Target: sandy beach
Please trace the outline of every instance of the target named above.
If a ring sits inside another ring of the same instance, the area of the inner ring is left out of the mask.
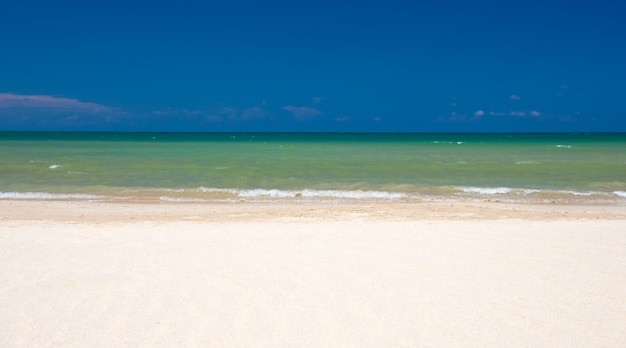
[[[388,203],[272,203],[186,204],[104,203],[77,201],[1,200],[0,213],[0,347],[278,347],[311,346],[315,347],[528,346],[626,347],[626,205],[540,205],[487,202]]]

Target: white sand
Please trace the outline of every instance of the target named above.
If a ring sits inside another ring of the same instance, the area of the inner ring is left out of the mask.
[[[75,202],[0,201],[0,347],[185,347],[189,346],[234,347],[315,346],[319,347],[456,346],[626,347],[626,207],[566,207],[465,203],[460,204],[292,205],[270,204],[218,204],[192,205],[106,204]]]

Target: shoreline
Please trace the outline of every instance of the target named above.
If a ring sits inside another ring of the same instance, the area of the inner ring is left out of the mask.
[[[623,290],[626,286],[626,207],[618,205],[550,204],[516,204],[497,202],[347,203],[166,203],[0,200],[0,347],[105,346],[127,347],[138,346],[365,346],[530,346],[617,347],[626,344],[626,333],[621,329],[626,312]]]
[[[76,201],[99,202],[188,203],[208,204],[221,203],[272,203],[317,204],[366,203],[370,204],[391,203],[419,203],[464,202],[468,201],[479,202],[499,202],[517,204],[573,204],[626,205],[626,191],[582,191],[547,189],[542,190],[501,187],[478,187],[447,186],[435,188],[424,188],[424,192],[414,191],[395,191],[356,189],[341,190],[333,189],[300,189],[221,189],[200,187],[196,189],[148,188],[92,188],[88,190],[57,192],[35,191],[0,191],[0,200],[49,201]]]
[[[410,202],[402,201],[386,202],[354,201],[302,202],[286,201],[258,202],[252,201],[230,202],[177,202],[132,200],[126,201],[42,200],[5,200],[0,200],[0,221],[20,220],[73,221],[128,222],[145,220],[152,221],[183,221],[187,220],[202,221],[237,221],[244,216],[244,221],[270,221],[275,218],[295,218],[329,220],[350,219],[352,213],[360,213],[361,219],[384,220],[471,220],[516,219],[545,220],[573,219],[578,220],[626,220],[626,206],[618,203],[578,202],[533,203],[525,202],[505,202],[495,199],[424,202]]]

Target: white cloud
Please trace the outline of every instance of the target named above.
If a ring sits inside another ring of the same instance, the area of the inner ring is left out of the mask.
[[[21,95],[10,93],[0,93],[0,108],[5,109],[46,109],[52,111],[74,111],[88,113],[95,113],[113,111],[113,108],[98,104],[89,102],[82,102],[76,99],[49,96],[45,95]]]
[[[512,100],[519,100],[521,99],[520,96],[516,95],[511,95],[508,97]]]
[[[450,112],[450,115],[448,119],[446,120],[453,122],[466,122],[467,120],[467,116],[464,114],[459,114],[455,112]]]
[[[542,116],[540,112],[536,110],[532,110],[528,112],[522,111],[511,111],[508,113],[502,112],[490,111],[488,114],[491,116],[504,116],[523,117],[530,116],[537,117]]]
[[[201,120],[212,123],[226,121],[237,122],[255,119],[272,119],[272,114],[262,107],[267,104],[263,100],[261,104],[253,107],[243,109],[226,106],[222,107],[219,109],[175,109],[169,108],[165,110],[152,111],[152,115],[163,117],[180,119],[183,120]]]
[[[292,113],[295,119],[301,119],[299,120],[309,119],[315,116],[323,114],[323,112],[314,108],[308,107],[298,107],[290,105],[288,105],[281,108],[284,110]]]
[[[485,115],[485,112],[482,110],[477,110],[474,114],[474,116],[481,117]]]
[[[11,93],[0,93],[0,128],[9,129],[32,130],[97,130],[112,129],[132,124],[132,115],[119,109],[91,102],[85,102],[75,99],[43,95],[23,95]]]
[[[155,116],[166,118],[172,118],[186,120],[201,119],[215,121],[219,121],[223,118],[216,113],[208,110],[194,109],[193,110],[187,109],[175,109],[169,108],[165,110],[160,110],[152,111],[151,114]]]
[[[234,118],[230,118],[239,121],[244,121],[252,119],[263,119],[271,117],[271,114],[265,110],[262,106],[264,104],[257,106],[249,108],[241,109],[231,109],[231,115],[234,114]]]
[[[346,122],[350,121],[351,118],[348,116],[345,116],[337,118],[334,120],[337,122]]]

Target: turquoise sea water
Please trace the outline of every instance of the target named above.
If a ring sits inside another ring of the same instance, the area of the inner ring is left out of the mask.
[[[626,134],[375,134],[185,133],[52,133],[0,132],[0,199],[139,199],[153,201],[324,200],[410,200],[484,198],[519,200],[577,200],[626,202]]]

